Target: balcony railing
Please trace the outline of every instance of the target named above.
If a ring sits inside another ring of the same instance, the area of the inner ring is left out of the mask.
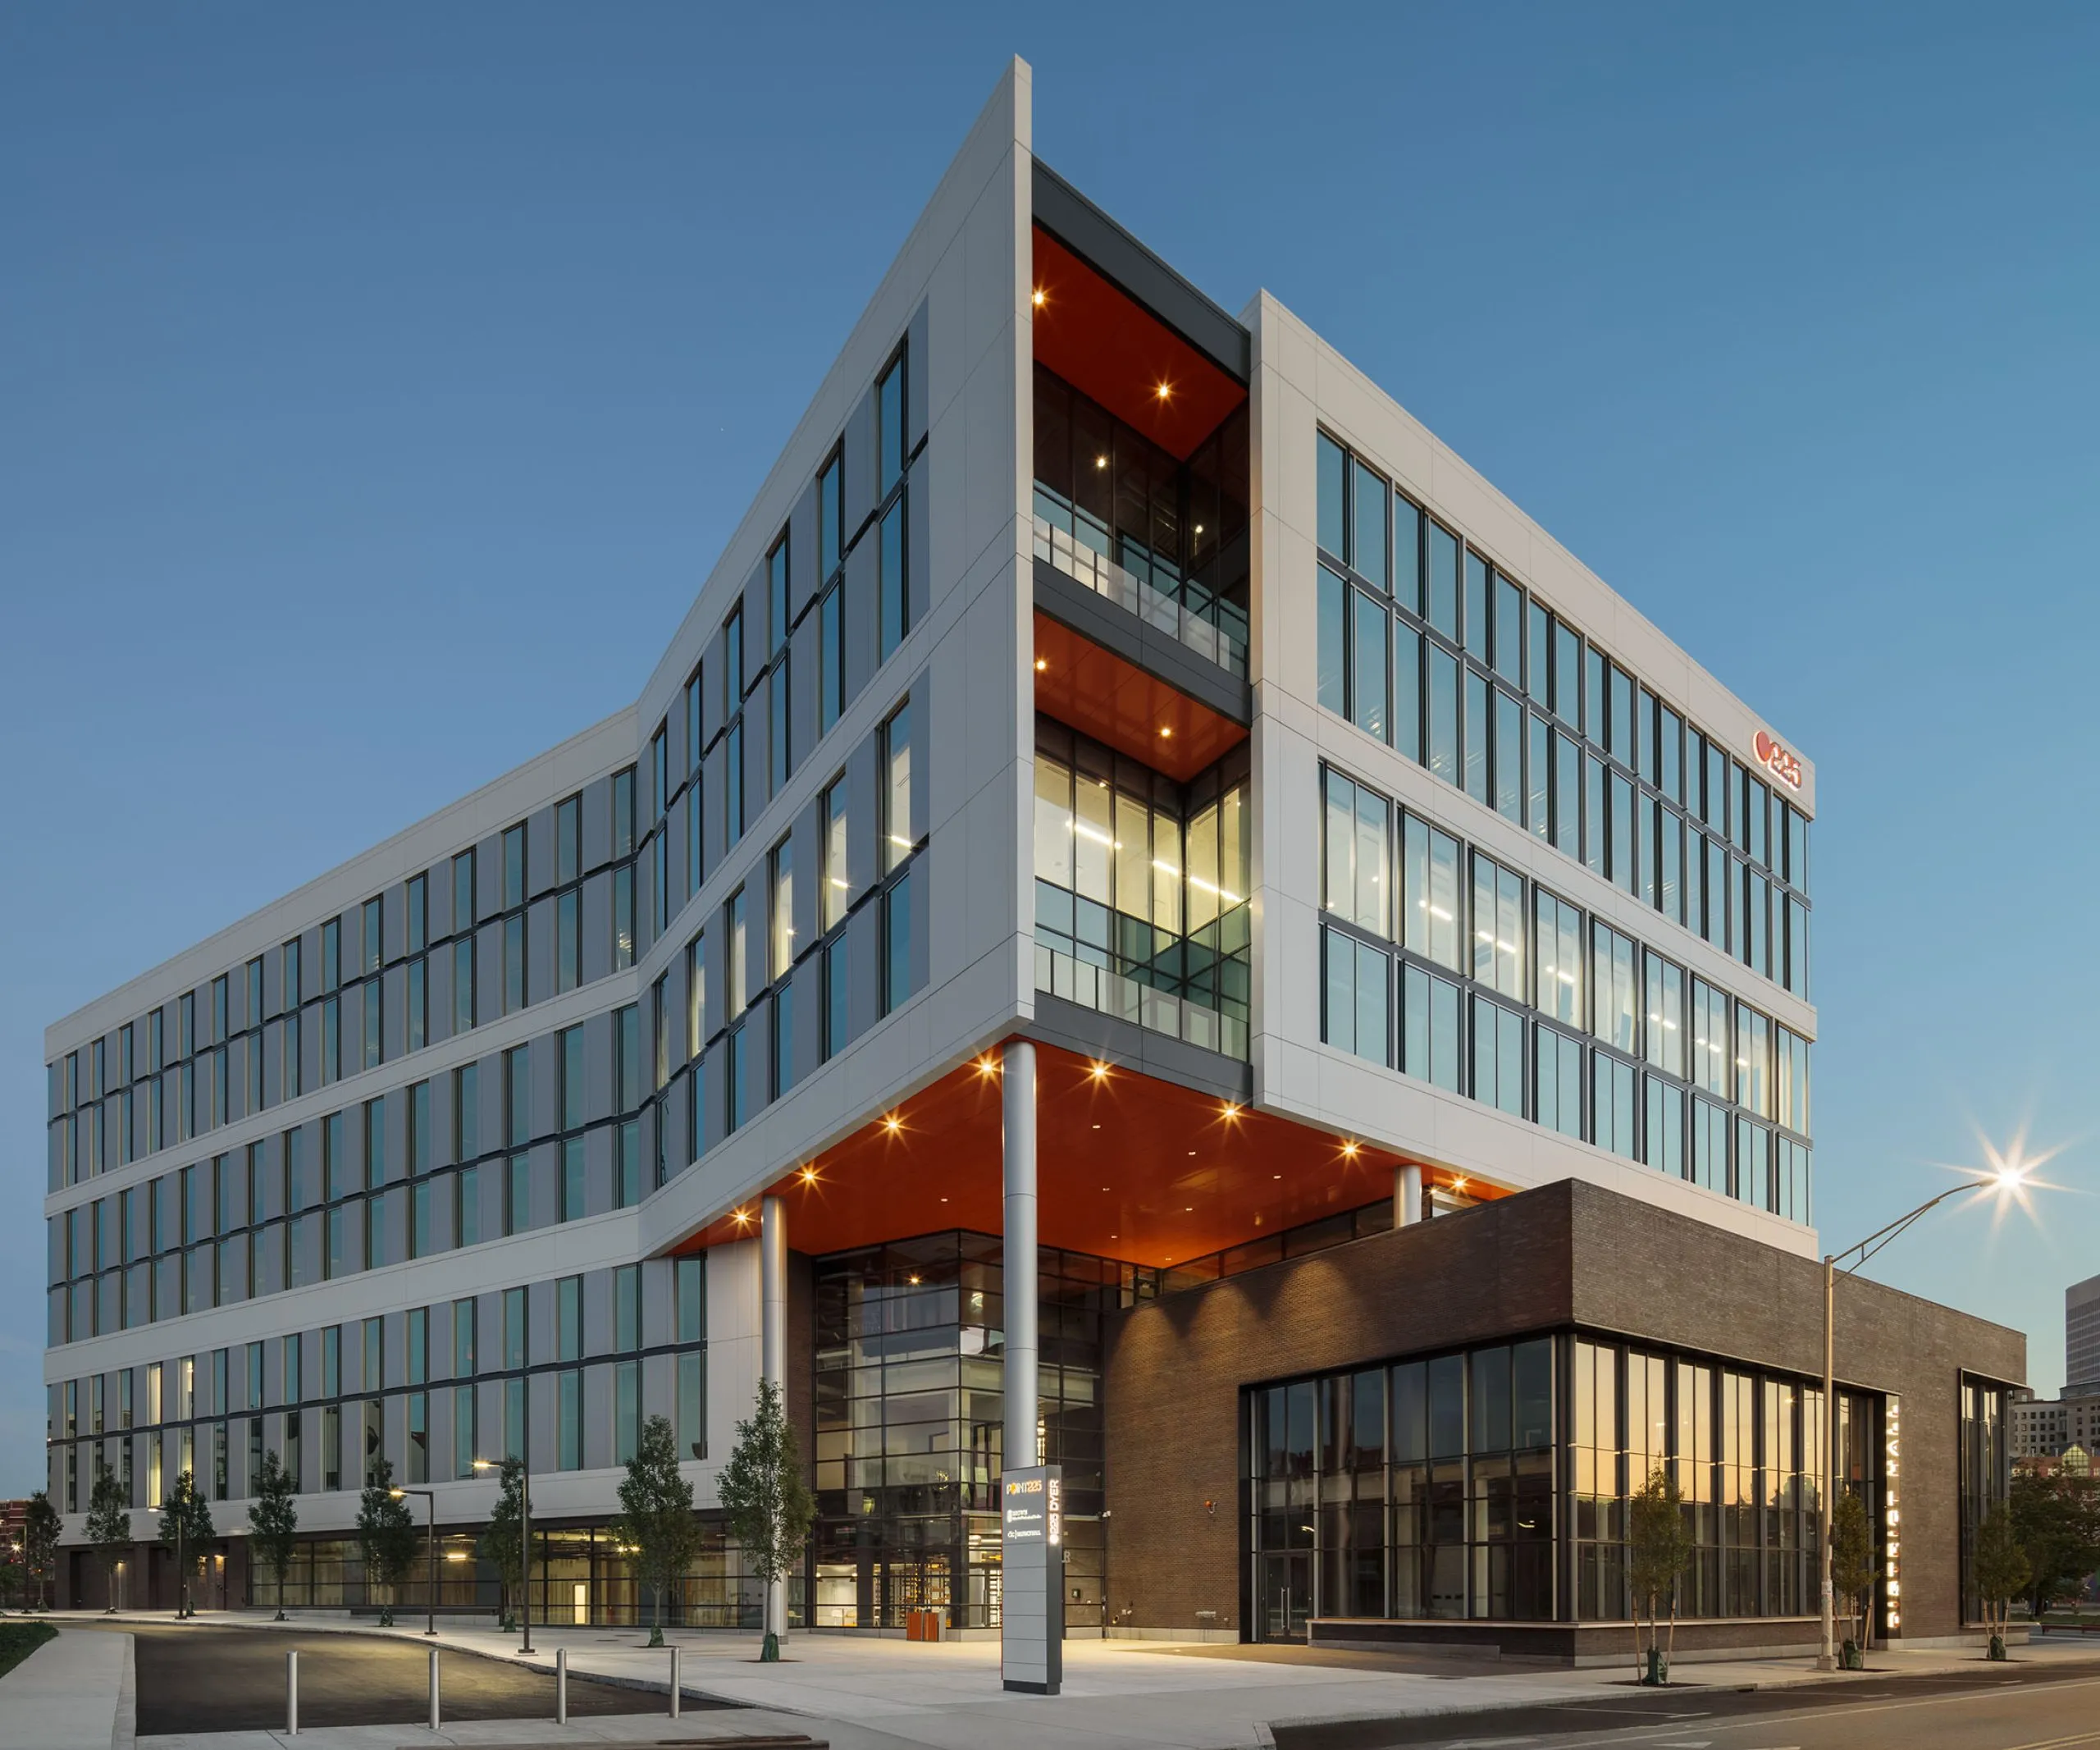
[[[1180,601],[1131,573],[1113,560],[1039,515],[1033,518],[1034,555],[1086,587],[1136,615],[1147,624],[1169,633],[1195,652],[1238,677],[1247,674],[1247,647],[1243,639],[1185,606]]]
[[[1244,1061],[1249,1052],[1247,1022],[1187,997],[1178,995],[1038,943],[1034,952],[1036,988],[1084,1007]]]

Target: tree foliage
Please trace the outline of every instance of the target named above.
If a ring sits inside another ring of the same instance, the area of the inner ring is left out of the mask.
[[[406,1500],[394,1493],[392,1460],[381,1456],[369,1466],[367,1484],[362,1493],[356,1529],[364,1568],[368,1597],[375,1587],[387,1594],[382,1606],[381,1626],[392,1625],[395,1589],[409,1571],[416,1555],[417,1533],[413,1515]]]
[[[265,1451],[258,1473],[250,1482],[253,1500],[249,1510],[252,1551],[255,1558],[273,1574],[279,1604],[276,1620],[285,1620],[282,1603],[285,1583],[293,1558],[297,1532],[296,1481],[274,1451]]]
[[[98,1465],[84,1528],[87,1539],[103,1563],[108,1608],[116,1609],[114,1572],[122,1553],[134,1541],[129,1495],[117,1474],[106,1465]]]
[[[522,1460],[512,1455],[503,1460],[500,1469],[500,1488],[498,1501],[477,1542],[477,1555],[496,1570],[500,1590],[500,1615],[508,1622],[509,1601],[514,1594],[522,1597],[524,1567],[523,1543],[524,1468]]]
[[[160,1542],[179,1559],[178,1610],[186,1611],[189,1607],[187,1590],[191,1574],[203,1561],[218,1538],[208,1502],[197,1488],[194,1474],[186,1469],[179,1474],[164,1502],[160,1523]]]
[[[2025,1597],[2038,1622],[2055,1598],[2081,1590],[2085,1579],[2100,1567],[2100,1481],[2060,1469],[2046,1476],[2021,1471],[2012,1478],[2008,1509],[2012,1537],[2028,1557],[2029,1572],[2014,1595]]]
[[[1874,1589],[1880,1574],[1875,1563],[1872,1524],[1863,1497],[1848,1490],[1838,1496],[1832,1521],[1831,1574],[1834,1600],[1842,1601],[1856,1631],[1849,1637],[1862,1649],[1869,1638]]]
[[[55,1567],[62,1523],[46,1491],[38,1491],[30,1497],[25,1511],[22,1547],[23,1565],[29,1577],[36,1583],[39,1606],[48,1605],[48,1583]]]
[[[1681,1492],[1665,1468],[1657,1464],[1629,1504],[1628,1579],[1633,1602],[1637,1659],[1641,1649],[1641,1624],[1645,1610],[1648,1626],[1647,1650],[1655,1647],[1662,1600],[1669,1598],[1671,1633],[1664,1656],[1672,1649],[1678,1606],[1678,1582],[1692,1553],[1692,1543],[1683,1512]]]
[[[612,1529],[618,1542],[631,1547],[637,1578],[653,1591],[655,1611],[650,1645],[662,1646],[664,1594],[682,1579],[700,1545],[701,1528],[695,1510],[692,1486],[680,1473],[676,1437],[669,1419],[660,1414],[649,1417],[619,1492],[622,1510]]]
[[[1995,1639],[2002,1638],[2011,1599],[2023,1594],[2030,1581],[2032,1568],[2029,1553],[2018,1541],[2010,1508],[2002,1502],[1992,1507],[1977,1527],[1971,1558],[1972,1578],[1983,1606],[1986,1625]]]
[[[815,1501],[802,1475],[794,1430],[785,1415],[778,1384],[761,1379],[753,1416],[737,1424],[735,1444],[718,1483],[720,1502],[743,1553],[746,1571],[766,1586],[786,1577],[799,1563],[808,1542],[815,1516]]]

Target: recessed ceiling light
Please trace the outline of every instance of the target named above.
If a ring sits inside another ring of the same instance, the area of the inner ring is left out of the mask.
[[[1090,1066],[1090,1073],[1096,1081],[1106,1080],[1109,1073],[1109,1066],[1104,1061],[1094,1060]]]
[[[1235,1120],[1239,1116],[1241,1108],[1236,1103],[1225,1102],[1221,1108],[1221,1114],[1226,1120]]]
[[[1031,301],[1034,307],[1040,308],[1047,303],[1047,295],[1043,290],[1039,287],[1032,291]]]
[[[1172,392],[1172,386],[1170,382],[1162,382],[1157,385],[1155,392],[1157,400],[1163,403],[1169,400]]]
[[[1193,1206],[1185,1206],[1185,1213],[1193,1213]]]
[[[895,1113],[886,1114],[882,1121],[884,1129],[892,1135],[901,1131],[902,1126],[901,1117]]]
[[[1194,526],[1193,532],[1197,536],[1201,536],[1204,532],[1204,526],[1199,523]]]
[[[1038,656],[1034,662],[1034,667],[1037,672],[1043,672],[1047,670],[1048,665],[1047,660]]]
[[[1196,1150],[1193,1149],[1187,1150],[1188,1156],[1194,1157],[1196,1154]]]
[[[1173,732],[1171,726],[1162,726],[1159,731],[1160,738],[1171,738]]]
[[[1359,1151],[1358,1145],[1351,1140],[1343,1144],[1341,1152],[1344,1158],[1354,1158]]]
[[[1098,455],[1095,465],[1098,470],[1103,470],[1107,468],[1109,459],[1107,455],[1104,454]]]
[[[1280,1173],[1272,1175],[1272,1178],[1276,1181],[1281,1181],[1284,1176]]]

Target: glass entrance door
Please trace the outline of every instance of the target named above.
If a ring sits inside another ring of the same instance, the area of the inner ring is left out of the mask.
[[[1310,1551],[1266,1551],[1259,1557],[1258,1622],[1260,1638],[1266,1642],[1303,1642],[1307,1638],[1307,1622],[1311,1613],[1312,1578]]]

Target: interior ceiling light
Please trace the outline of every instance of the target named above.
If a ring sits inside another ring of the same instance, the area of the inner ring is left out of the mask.
[[[1359,1152],[1359,1146],[1354,1140],[1346,1140],[1342,1145],[1341,1153],[1345,1158],[1354,1159]]]
[[[1221,1107],[1221,1115],[1228,1121],[1235,1120],[1240,1114],[1240,1108],[1237,1103],[1226,1101]]]
[[[1037,287],[1032,290],[1031,299],[1033,307],[1039,308],[1047,304],[1047,294],[1042,288]]]
[[[892,1135],[901,1131],[902,1126],[901,1117],[894,1113],[885,1115],[882,1122],[885,1129]]]
[[[1450,1189],[1454,1192],[1463,1192],[1468,1181],[1463,1175],[1453,1177],[1450,1182]]]
[[[1171,738],[1173,732],[1171,727],[1162,725],[1159,731],[1160,738]]]
[[[1048,665],[1046,658],[1037,657],[1034,662],[1034,668],[1037,672],[1042,672],[1046,671]]]
[[[1108,465],[1109,459],[1107,455],[1103,454],[1097,456],[1095,465],[1098,470],[1105,470]]]
[[[811,1164],[805,1167],[801,1172],[801,1177],[806,1184],[814,1184],[819,1177],[816,1168]]]
[[[1163,404],[1171,397],[1172,387],[1171,383],[1163,381],[1157,384],[1155,392],[1157,400]]]
[[[746,1210],[740,1209],[733,1211],[733,1219],[741,1225],[748,1225],[751,1218]]]
[[[1106,1080],[1109,1073],[1109,1065],[1103,1061],[1093,1060],[1090,1066],[1090,1074],[1095,1081],[1098,1081]]]

